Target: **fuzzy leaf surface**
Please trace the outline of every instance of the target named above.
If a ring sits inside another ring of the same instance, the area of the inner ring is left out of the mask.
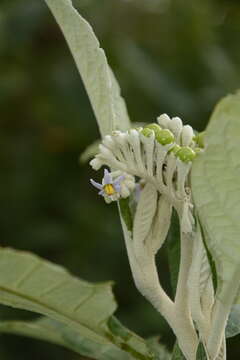
[[[54,344],[62,346],[79,354],[96,359],[104,360],[107,359],[113,359],[112,355],[106,354],[102,351],[101,345],[88,341],[79,333],[73,330],[67,325],[46,317],[42,317],[32,321],[6,321],[0,322],[0,333],[13,334],[37,339],[53,343]],[[121,334],[119,334],[120,330],[113,331],[114,335],[124,338],[124,343],[120,346],[128,348],[128,354],[123,350],[116,359],[124,359],[128,360],[139,359],[153,359],[150,355],[147,357],[143,354],[146,349],[146,345],[142,339],[122,326],[115,318],[111,318],[110,321],[118,323],[118,328],[121,329]],[[143,352],[139,352],[133,348],[136,347]],[[116,352],[114,356],[118,356]],[[149,346],[150,350],[151,346]]]
[[[60,343],[62,335],[61,331],[65,332],[63,337],[68,339],[68,345],[83,355],[102,360],[122,359],[126,360],[135,359],[149,360],[153,359],[144,341],[136,335],[130,332],[131,336],[125,341],[113,333],[109,327],[109,323],[116,308],[116,304],[111,289],[111,283],[92,284],[75,277],[63,268],[42,259],[35,255],[10,249],[0,248],[0,303],[6,305],[42,314],[56,321],[62,325],[57,325],[59,336],[57,330],[53,330],[48,320],[35,324],[35,337],[41,337],[43,333],[42,326],[48,326],[49,336],[49,341]],[[26,334],[31,332],[29,325],[24,327]],[[19,329],[19,323],[15,323],[15,329]]]
[[[240,92],[222,99],[215,109],[208,125],[205,138],[206,146],[206,151],[197,158],[193,164],[191,180],[194,202],[203,230],[206,234],[207,247],[211,253],[216,266],[218,285],[217,296],[222,302],[226,302],[232,301],[229,296],[238,303],[240,299],[235,296],[240,283],[240,223],[239,219],[240,213],[240,158],[239,150],[240,128]]]
[[[62,31],[67,42],[81,76],[93,108],[98,124],[102,136],[111,133],[114,129],[125,130],[131,127],[125,103],[120,93],[120,88],[114,75],[107,62],[106,56],[97,39],[89,23],[84,19],[80,15],[74,7],[71,0],[45,0]]]

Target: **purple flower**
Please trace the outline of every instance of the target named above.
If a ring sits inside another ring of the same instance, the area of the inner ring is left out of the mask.
[[[98,183],[92,179],[90,179],[91,184],[99,190],[100,190],[98,194],[104,197],[107,202],[109,202],[117,200],[120,198],[121,194],[120,195],[121,189],[121,183],[124,179],[125,177],[126,176],[122,175],[113,180],[111,173],[106,169],[104,169],[104,176],[102,180],[102,184]]]

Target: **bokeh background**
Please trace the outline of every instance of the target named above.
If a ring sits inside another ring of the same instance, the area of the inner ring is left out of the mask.
[[[76,275],[90,281],[115,280],[114,291],[119,304],[118,317],[124,324],[143,336],[161,334],[162,340],[170,349],[174,341],[171,331],[161,318],[136,290],[132,281],[115,204],[106,205],[89,184],[89,177],[100,179],[101,174],[95,174],[87,164],[79,164],[79,155],[88,145],[99,137],[97,126],[85,90],[64,39],[43,0],[1,0],[0,5],[0,169],[1,245],[32,251],[50,260],[63,265]],[[153,122],[159,113],[166,112],[172,116],[178,116],[198,130],[204,129],[215,103],[224,95],[240,87],[240,2],[236,0],[77,0],[73,2],[81,13],[92,25],[118,78],[133,121]],[[58,347],[38,341],[3,334],[0,338],[0,355],[3,360],[80,359],[80,356]],[[28,318],[33,316],[22,312],[0,307],[0,319]],[[165,287],[170,288],[166,256],[164,251],[158,260],[161,265],[161,277]],[[239,337],[230,340],[228,359],[237,359],[240,353]]]

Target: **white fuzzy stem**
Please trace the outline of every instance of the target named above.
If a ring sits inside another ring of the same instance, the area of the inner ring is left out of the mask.
[[[183,308],[187,312],[189,312],[190,308],[189,307],[188,295],[189,292],[187,284],[188,280],[189,272],[191,264],[192,258],[192,249],[193,245],[191,237],[191,236],[192,235],[181,232],[181,239],[180,262],[179,270],[177,287],[175,299],[175,302],[177,306]]]
[[[229,283],[229,286],[225,285],[217,294],[213,307],[211,326],[208,343],[207,344],[207,349],[211,360],[216,360],[219,352],[222,341],[223,341],[225,329],[227,321],[232,305],[237,294],[239,289],[238,287],[233,288],[232,283],[237,283],[239,279],[240,273],[239,275],[240,270],[237,270]]]
[[[127,230],[124,221],[121,219],[130,265],[136,286],[141,293],[145,296],[167,321],[177,337],[179,345],[187,360],[195,360],[197,347],[198,343],[198,339],[188,311],[184,311],[186,306],[176,306],[162,288],[159,279],[154,256],[144,244],[142,245],[144,249],[135,248],[133,245],[133,241],[131,237],[131,233]]]

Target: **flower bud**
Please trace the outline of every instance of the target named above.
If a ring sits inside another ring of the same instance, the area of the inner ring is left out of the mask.
[[[182,130],[181,137],[181,142],[183,146],[189,146],[192,142],[194,134],[192,127],[189,125],[185,125]]]
[[[166,114],[164,114],[160,115],[157,119],[157,120],[160,126],[162,126],[164,128],[168,128],[171,121],[170,117]]]
[[[169,124],[169,128],[173,133],[176,137],[178,137],[182,130],[183,124],[182,125],[182,121],[179,117],[176,117],[172,118],[172,119]]]
[[[103,165],[101,160],[97,158],[95,158],[90,161],[90,165],[93,169],[97,171],[98,170],[100,169],[102,165]]]

